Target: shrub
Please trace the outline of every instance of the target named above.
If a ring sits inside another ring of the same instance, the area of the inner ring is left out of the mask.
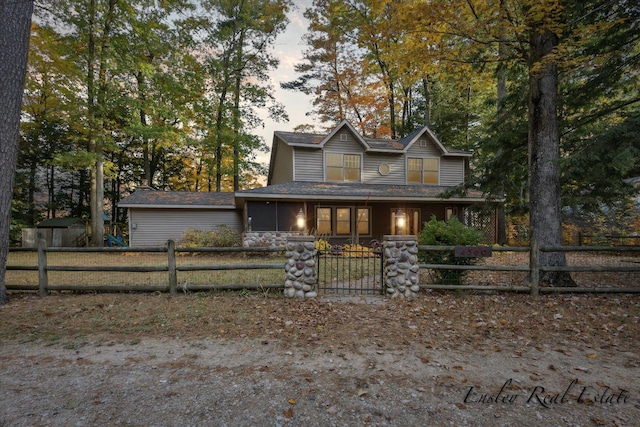
[[[216,228],[208,230],[188,229],[184,232],[181,240],[180,241],[180,245],[186,247],[232,247],[241,246],[242,242],[242,238],[241,233],[233,230],[228,225],[221,225]]]
[[[438,221],[433,215],[431,220],[425,224],[419,238],[419,245],[450,246],[469,246],[478,245],[483,239],[483,234],[474,228],[468,227],[461,223],[457,218],[453,217],[447,221]],[[455,251],[420,251],[419,258],[421,262],[429,264],[462,265],[471,265],[477,263],[477,258],[461,258],[455,257]],[[444,284],[448,284],[461,285],[467,270],[454,270],[438,269],[433,271],[437,282]]]

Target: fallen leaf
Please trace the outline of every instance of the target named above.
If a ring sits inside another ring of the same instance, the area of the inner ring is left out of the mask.
[[[359,389],[357,393],[359,397],[360,397],[364,396],[368,394],[368,391],[364,389]]]
[[[453,367],[455,368],[454,369],[462,371],[460,370],[463,370],[463,367],[458,365]]]
[[[597,358],[598,356],[597,354],[593,353],[589,354],[587,354],[587,357],[593,359]]]
[[[283,414],[285,418],[289,419],[292,418],[293,414],[293,408],[287,408],[289,409],[285,410]]]
[[[456,403],[455,405],[460,409],[466,409],[466,405],[465,405],[462,403]]]
[[[295,405],[296,404],[296,400],[291,398],[292,399],[288,399],[288,403],[292,405]]]
[[[596,382],[597,385],[601,387],[606,388],[607,386],[606,384],[600,381]]]

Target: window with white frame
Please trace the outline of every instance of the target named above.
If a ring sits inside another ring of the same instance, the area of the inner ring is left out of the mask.
[[[439,159],[435,158],[407,158],[407,182],[410,183],[435,184],[439,184]]]
[[[357,155],[337,153],[326,153],[325,158],[325,176],[327,181],[360,181],[361,169],[361,156]]]

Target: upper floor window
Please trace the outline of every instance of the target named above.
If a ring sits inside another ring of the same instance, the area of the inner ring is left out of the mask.
[[[439,168],[439,160],[435,158],[408,158],[407,163],[407,183],[438,184]]]
[[[354,155],[338,153],[326,153],[325,162],[325,172],[327,181],[360,181],[361,167],[361,155]]]

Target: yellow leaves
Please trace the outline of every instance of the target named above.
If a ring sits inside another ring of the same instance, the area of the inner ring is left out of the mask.
[[[595,359],[599,356],[597,354],[593,353],[589,354],[587,354],[587,357],[591,359]]]

